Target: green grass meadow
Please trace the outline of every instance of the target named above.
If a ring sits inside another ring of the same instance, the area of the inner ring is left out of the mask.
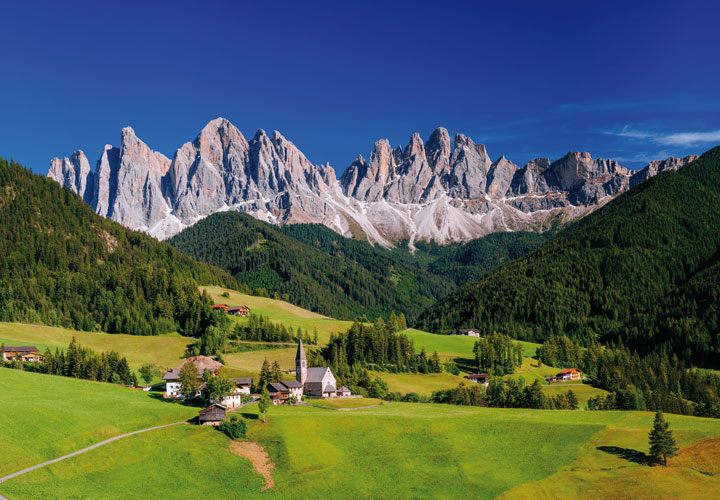
[[[272,321],[295,329],[299,327],[307,331],[312,336],[315,328],[317,328],[319,342],[324,344],[328,341],[331,333],[345,332],[351,326],[353,322],[332,319],[310,311],[284,301],[261,297],[252,296],[215,286],[205,286],[200,289],[207,291],[215,303],[224,303],[230,306],[245,305],[255,314],[269,317]],[[248,320],[242,318],[233,318],[237,321],[243,322]],[[230,297],[223,297],[222,293],[227,293]]]
[[[0,368],[0,466],[0,476],[90,445],[116,435],[147,427],[185,420],[195,415],[198,409],[156,399],[148,392],[107,384]]]
[[[680,494],[685,480],[689,494],[712,498],[719,478],[695,471],[707,466],[695,455],[665,472],[636,463],[617,450],[647,452],[647,435],[654,414],[647,412],[606,412],[499,409],[404,403],[392,403],[345,412],[308,407],[271,407],[266,424],[257,421],[256,405],[240,410],[250,420],[249,439],[265,447],[274,465],[275,488],[261,491],[264,482],[249,461],[229,452],[230,439],[212,428],[180,425],[127,438],[2,483],[0,491],[14,500],[161,498],[166,499],[289,498],[441,498],[533,498],[587,497],[582,488],[600,488],[593,478],[651,481],[662,472],[661,481],[674,485],[669,491]],[[75,449],[151,420],[153,425],[187,416],[195,410],[151,399],[143,392],[101,384],[5,370],[0,370],[0,395],[5,410],[14,401],[13,412],[0,414],[6,473]],[[666,415],[682,448],[720,434],[720,420]],[[31,397],[22,398],[23,392],[43,395],[48,406],[37,411]],[[47,443],[46,448],[28,450],[22,437],[31,433],[34,443]],[[645,485],[658,498],[669,498],[653,484]],[[24,416],[33,409],[38,417]],[[615,490],[615,498],[625,498]]]

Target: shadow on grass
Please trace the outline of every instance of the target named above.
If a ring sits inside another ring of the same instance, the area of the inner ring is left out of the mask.
[[[598,446],[596,449],[609,454],[615,455],[623,459],[642,465],[652,465],[653,461],[651,457],[644,453],[636,450],[614,446]]]
[[[153,392],[148,392],[147,395],[151,398],[169,404],[173,404],[192,407],[203,408],[208,405],[202,404],[202,401],[198,399],[188,400],[180,398],[164,398],[163,393]]]
[[[249,420],[259,420],[259,415],[256,413],[243,412],[241,413],[237,413],[243,418]]]
[[[473,373],[477,373],[477,367],[475,363],[475,358],[467,358],[457,357],[452,360],[458,367],[461,371]]]

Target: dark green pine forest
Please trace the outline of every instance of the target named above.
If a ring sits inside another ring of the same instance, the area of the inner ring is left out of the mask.
[[[454,289],[452,281],[394,259],[389,253],[365,243],[345,238],[320,225],[299,225],[281,229],[239,212],[224,212],[209,216],[169,240],[170,244],[201,261],[215,265],[228,271],[239,281],[246,291],[256,294],[273,296],[277,294],[284,299],[314,311],[341,319],[352,319],[363,314],[371,318],[379,316],[388,317],[393,311],[405,313],[408,318],[416,318],[421,311]]]
[[[421,243],[412,255],[405,244],[393,250],[373,246],[365,241],[347,238],[319,224],[295,224],[279,227],[271,225],[239,212],[224,212],[209,216],[169,240],[170,244],[201,261],[215,265],[230,272],[249,293],[279,297],[308,309],[340,319],[354,319],[360,315],[389,319],[391,312],[404,313],[411,323],[416,320],[420,312],[455,289],[458,285],[483,276],[487,271],[508,260],[524,255],[549,239],[549,235],[530,233],[500,233],[466,243],[446,246]]]
[[[566,227],[551,240],[524,257],[493,270],[477,282],[464,285],[422,314],[418,323],[430,331],[448,333],[459,327],[476,327],[502,332],[518,339],[542,342],[550,337],[564,335],[586,347],[593,341],[624,346],[643,355],[653,352],[679,358],[695,365],[716,367],[720,365],[720,182],[720,150],[720,146],[707,152],[699,159],[676,172],[663,173],[629,191],[594,213]]]
[[[0,320],[44,324],[89,331],[93,330],[148,335],[177,331],[185,335],[199,336],[209,324],[211,300],[198,292],[198,284],[213,284],[236,288],[236,281],[224,271],[197,262],[172,247],[99,216],[80,198],[54,181],[34,174],[17,163],[0,159]]]

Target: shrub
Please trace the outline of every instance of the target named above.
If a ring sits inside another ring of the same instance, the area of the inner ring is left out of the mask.
[[[218,430],[223,432],[232,439],[237,439],[246,437],[247,429],[247,425],[245,420],[241,418],[236,415],[231,415],[230,420],[222,423],[218,426]]]

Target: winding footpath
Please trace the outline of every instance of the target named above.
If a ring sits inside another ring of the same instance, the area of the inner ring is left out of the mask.
[[[182,421],[169,424],[162,425],[143,429],[119,435],[97,443],[87,447],[55,459],[35,465],[0,478],[0,484],[8,480],[32,471],[87,452],[117,440],[138,434],[154,430],[182,424],[186,423],[186,421]],[[4,496],[0,492],[0,500],[12,500]]]

